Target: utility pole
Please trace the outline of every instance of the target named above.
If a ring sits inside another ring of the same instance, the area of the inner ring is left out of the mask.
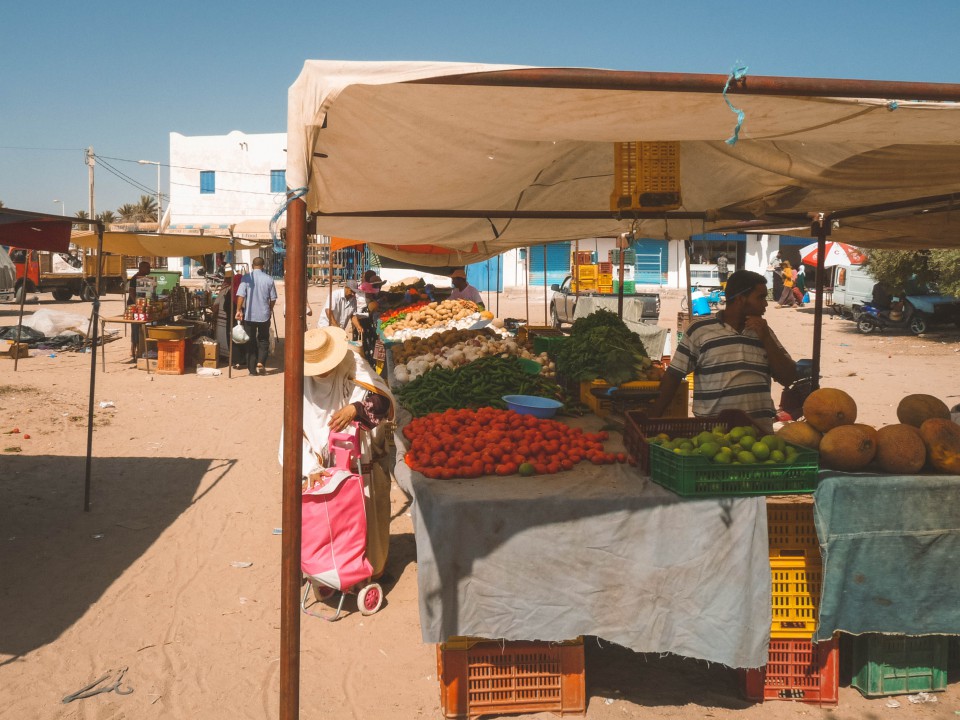
[[[95,219],[94,184],[94,175],[95,157],[92,145],[85,150],[85,162],[88,166],[89,198],[89,206],[88,213],[91,220]]]

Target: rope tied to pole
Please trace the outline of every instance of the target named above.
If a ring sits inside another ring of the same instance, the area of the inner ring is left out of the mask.
[[[300,187],[289,191],[286,200],[272,217],[269,223],[269,230],[273,243],[273,249],[276,254],[283,255],[287,252],[283,242],[278,238],[277,226],[280,219],[286,211],[291,202],[305,196],[310,188],[306,187]]]
[[[727,97],[727,93],[731,83],[745,85],[745,80],[748,67],[744,65],[735,65],[730,74],[726,82],[722,92],[723,98],[728,106],[737,116],[737,122],[732,135],[725,142],[729,145],[735,145],[739,138],[739,134],[743,124],[745,117],[744,111],[734,106]]]

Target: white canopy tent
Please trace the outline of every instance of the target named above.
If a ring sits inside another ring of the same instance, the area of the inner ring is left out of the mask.
[[[305,263],[306,214],[313,215],[317,233],[400,247],[426,244],[482,254],[561,240],[609,236],[632,230],[641,236],[679,238],[710,230],[764,231],[783,227],[818,238],[821,259],[826,237],[866,247],[947,247],[960,245],[955,204],[960,195],[960,85],[792,78],[711,76],[449,63],[308,61],[288,94],[288,184],[292,193],[287,232],[288,308],[303,307],[306,289],[298,268]],[[300,442],[284,445],[283,554],[281,597],[281,719],[292,720],[299,712]],[[678,142],[680,203],[675,209],[652,208],[613,212],[614,142]],[[299,438],[302,426],[302,313],[287,313],[284,437]],[[814,378],[818,375],[819,323],[814,332]],[[822,293],[817,292],[817,314],[822,314]],[[742,127],[731,105],[743,112]]]

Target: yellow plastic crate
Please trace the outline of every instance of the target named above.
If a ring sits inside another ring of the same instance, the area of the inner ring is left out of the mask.
[[[595,396],[591,391],[595,389],[609,389],[611,385],[602,380],[583,381],[580,386],[580,400],[592,410],[598,417],[605,417],[610,413],[613,401]],[[682,418],[688,417],[689,401],[689,385],[682,380],[673,399],[664,412],[663,417]],[[623,389],[660,391],[660,381],[634,381],[619,385]],[[647,404],[651,405],[657,400],[653,397]]]
[[[820,547],[813,516],[813,501],[811,495],[799,495],[779,498],[771,497],[767,499],[768,536],[769,540],[769,555],[771,559],[802,559],[810,562],[821,563]]]
[[[596,281],[599,274],[597,265],[580,265],[576,267],[576,277],[581,281]]]
[[[781,639],[798,638],[811,638],[816,628],[822,581],[822,565],[818,562],[811,562],[801,559],[787,559],[771,558],[772,602],[772,615],[771,638]]]
[[[597,292],[601,294],[612,294],[613,290],[612,284],[610,285],[605,285],[601,283],[598,286]]]
[[[612,289],[613,281],[613,273],[599,273],[597,283],[601,286],[610,286]]]
[[[574,292],[597,292],[597,285],[595,281],[580,281],[582,282],[573,281],[571,284],[571,290]]]

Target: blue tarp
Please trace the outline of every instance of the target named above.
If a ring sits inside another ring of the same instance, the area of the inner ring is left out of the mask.
[[[824,473],[815,495],[815,521],[823,558],[823,584],[816,640],[828,640],[837,630],[857,635],[868,632],[913,635],[960,633],[960,476],[880,476],[861,474]]]

